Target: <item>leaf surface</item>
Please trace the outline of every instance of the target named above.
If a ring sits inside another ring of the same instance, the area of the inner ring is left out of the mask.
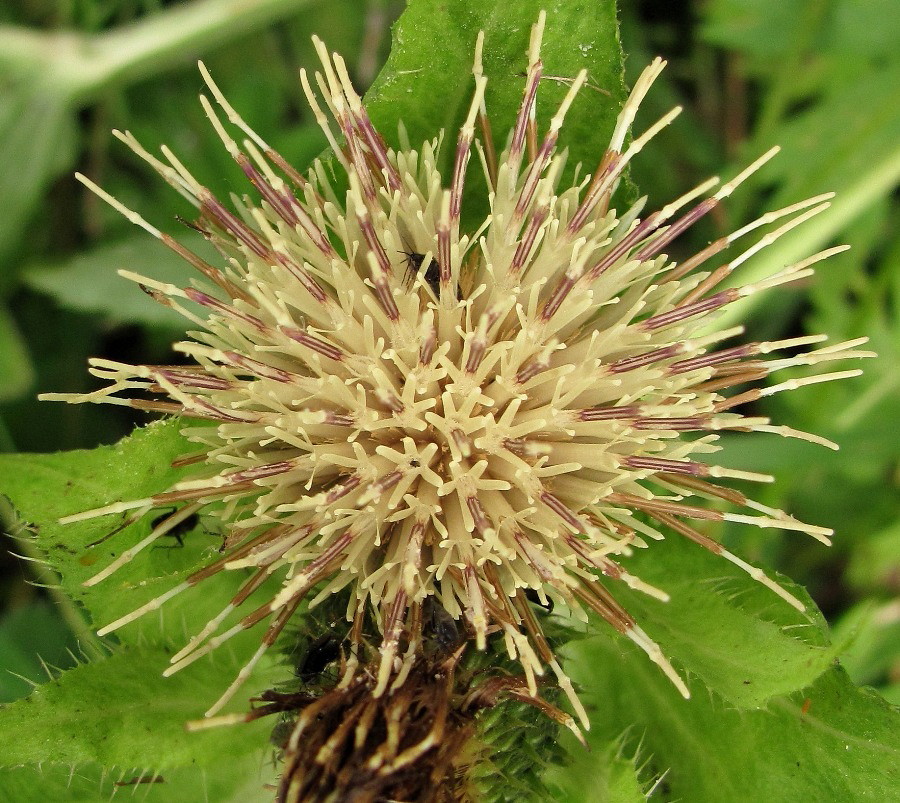
[[[588,83],[580,92],[568,114],[560,136],[560,144],[570,150],[562,185],[570,181],[577,163],[583,163],[581,174],[594,171],[606,148],[625,95],[620,42],[614,2],[560,3],[550,6],[543,0],[519,0],[509,3],[486,3],[475,0],[447,3],[440,0],[412,0],[394,28],[391,56],[365,98],[372,119],[389,142],[396,144],[397,122],[402,121],[413,147],[444,130],[443,164],[445,171],[453,157],[457,133],[469,109],[474,86],[472,70],[476,38],[480,29],[485,32],[483,63],[487,78],[486,107],[498,153],[504,146],[522,100],[530,30],[542,9],[548,12],[541,53],[544,70],[538,97],[538,136],[542,136],[571,82],[582,68],[588,70]],[[470,221],[486,211],[484,187],[479,183],[466,212]],[[468,176],[481,172],[477,156],[473,153]]]
[[[176,312],[155,302],[134,283],[118,275],[118,269],[125,269],[160,281],[186,286],[196,275],[192,268],[173,252],[143,232],[110,244],[106,244],[77,254],[62,263],[33,265],[24,272],[23,280],[32,288],[51,295],[60,305],[76,311],[102,315],[112,323],[139,323],[163,327],[175,332],[184,331],[187,321]],[[178,234],[178,240],[184,247],[209,259],[213,252],[200,235]]]
[[[602,749],[611,740],[624,735],[627,745],[643,757],[646,772],[656,777],[666,773],[658,790],[662,800],[689,800],[698,803],[744,803],[750,794],[754,800],[786,801],[807,800],[838,800],[848,803],[894,799],[900,791],[900,716],[876,693],[855,687],[841,668],[833,668],[807,688],[792,695],[773,699],[763,711],[736,711],[704,693],[702,686],[695,682],[693,699],[684,700],[632,646],[598,638],[572,647],[571,671],[582,684],[584,701],[591,707],[592,727],[588,740]]]
[[[23,536],[28,539],[29,552],[43,554],[48,565],[58,574],[63,592],[84,606],[96,628],[105,625],[172,587],[197,566],[215,558],[222,540],[205,520],[183,538],[183,547],[171,538],[145,550],[99,584],[89,587],[81,585],[148,533],[154,513],[96,545],[128,519],[126,514],[115,514],[66,525],[59,524],[59,518],[116,502],[140,499],[165,490],[186,472],[171,468],[172,460],[196,448],[180,433],[182,425],[177,419],[154,422],[112,446],[50,454],[0,454],[0,492],[10,499],[27,528]],[[169,601],[158,613],[148,615],[117,632],[118,639],[127,643],[180,643],[203,626],[225,603],[240,581],[239,577],[213,577],[203,585]]]
[[[21,396],[28,391],[34,380],[34,372],[28,348],[16,324],[5,305],[0,305],[0,401],[7,401]]]
[[[827,643],[822,617],[802,589],[779,577],[781,583],[808,605],[805,612],[798,611],[725,560],[675,535],[669,535],[665,541],[655,542],[625,562],[631,572],[670,594],[670,601],[662,602],[619,585],[606,584],[679,669],[699,678],[713,694],[737,708],[750,709],[763,705],[767,699],[803,688],[820,676],[833,662],[837,649]]]
[[[163,679],[157,668],[166,662],[167,651],[151,648],[126,648],[104,660],[82,665],[61,674],[58,678],[37,688],[29,697],[0,708],[0,732],[4,747],[0,761],[4,767],[45,762],[73,765],[92,763],[106,767],[139,768],[161,772],[174,768],[204,767],[217,772],[251,754],[260,765],[274,721],[260,720],[253,723],[188,732],[185,727],[187,719],[202,717],[202,709],[219,685],[224,674],[238,671],[234,658],[221,657],[216,664],[208,663]],[[268,670],[259,671],[251,682],[266,682]]]

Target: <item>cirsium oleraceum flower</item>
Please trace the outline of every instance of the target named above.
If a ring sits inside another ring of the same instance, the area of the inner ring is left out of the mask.
[[[609,203],[628,162],[678,113],[677,108],[627,143],[635,111],[664,64],[657,59],[639,77],[593,174],[568,187],[559,184],[564,157],[557,146],[564,119],[587,75],[577,75],[545,131],[539,132],[534,113],[541,76],[542,15],[532,32],[523,99],[502,153],[493,151],[478,37],[471,106],[459,134],[449,183],[437,171],[439,139],[392,149],[374,128],[340,58],[315,40],[323,71],[300,80],[349,188],[339,195],[321,163],[302,176],[245,124],[200,65],[212,97],[245,141],[237,144],[209,100],[201,98],[209,119],[257,193],[225,206],[166,147],[158,160],[127,133],[117,135],[199,209],[197,224],[225,257],[218,268],[200,259],[83,177],[87,186],[195,266],[206,281],[184,288],[123,271],[160,302],[182,313],[200,331],[174,347],[195,362],[189,366],[128,365],[97,358],[90,369],[110,384],[94,393],[50,397],[125,405],[215,424],[185,432],[203,447],[194,476],[151,498],[120,501],[69,520],[131,511],[132,521],[158,508],[178,508],[89,582],[101,581],[182,520],[200,511],[221,517],[228,528],[225,554],[148,604],[101,629],[107,634],[221,571],[251,571],[230,603],[174,656],[167,673],[177,671],[243,630],[268,619],[261,646],[209,715],[231,696],[302,604],[349,588],[350,640],[369,610],[381,631],[375,697],[402,679],[416,658],[426,601],[437,602],[483,648],[495,632],[520,662],[534,695],[537,676],[552,671],[586,725],[586,717],[541,630],[525,592],[579,614],[591,609],[644,650],[686,696],[688,690],[660,649],[615,598],[620,583],[666,600],[666,593],[630,573],[620,558],[676,533],[734,563],[796,608],[803,604],[769,577],[701,532],[692,521],[726,521],[805,532],[827,543],[829,533],[718,485],[718,479],[768,480],[761,474],[730,470],[711,461],[719,432],[748,430],[825,441],[738,411],[740,405],[786,389],[856,375],[849,369],[735,391],[784,369],[860,356],[861,339],[797,354],[821,336],[728,345],[741,329],[715,329],[717,311],[747,296],[810,275],[812,265],[840,249],[825,250],[752,285],[722,288],[730,272],[781,235],[827,207],[825,195],[769,213],[678,263],[665,254],[670,242],[718,205],[776,152],[771,150],[726,184],[714,179],[644,217],[639,203],[619,213]],[[463,188],[473,150],[490,187],[490,215],[474,230],[461,226]],[[240,605],[272,576],[282,585],[267,603],[240,618]],[[730,247],[768,223],[777,227],[742,251]],[[723,512],[705,500],[727,500],[738,512]]]

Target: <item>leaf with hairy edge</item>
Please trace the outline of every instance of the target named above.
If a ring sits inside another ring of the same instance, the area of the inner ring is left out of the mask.
[[[202,714],[202,708],[214,696],[222,677],[237,672],[235,659],[220,656],[217,663],[207,663],[164,679],[157,668],[166,662],[168,652],[159,648],[126,648],[105,660],[79,666],[61,674],[58,678],[35,689],[29,697],[0,708],[0,739],[4,746],[0,760],[2,766],[32,765],[47,761],[71,765],[95,763],[105,767],[138,768],[159,772],[181,767],[206,767],[217,772],[229,763],[251,754],[261,768],[273,721],[261,720],[251,723],[188,733],[185,720]],[[260,670],[249,682],[253,685],[267,684],[270,670]],[[185,799],[175,794],[169,799]]]
[[[197,801],[213,801],[217,803],[272,803],[272,791],[263,787],[273,782],[273,763],[261,759],[259,752],[233,758],[212,770],[200,767],[182,768],[156,772],[142,765],[126,768],[104,768],[94,764],[64,765],[45,761],[40,765],[0,769],[0,803],[19,803],[34,799],[36,789],[40,790],[41,799],[58,803],[107,803],[117,794],[116,800],[136,800],[142,803],[170,803],[174,800]]]
[[[658,792],[663,800],[689,800],[693,803],[742,803],[748,799],[775,801],[817,800],[850,803],[895,799],[900,791],[900,715],[873,691],[855,688],[843,670],[835,667],[805,689],[790,696],[771,699],[765,710],[736,712],[705,693],[701,683],[693,682],[693,698],[685,701],[640,652],[620,639],[597,638],[572,646],[569,667],[593,716],[589,742],[602,750],[612,740],[622,737],[649,775],[664,776]]]
[[[572,745],[566,765],[552,767],[545,775],[545,781],[558,791],[553,799],[561,803],[578,803],[582,801],[594,803],[645,803],[655,778],[643,778],[640,755],[631,759],[623,750],[622,740],[616,740],[602,745],[598,741],[592,741],[590,752],[579,745]]]
[[[778,577],[783,586],[806,603],[807,611],[799,612],[770,591],[721,558],[676,535],[669,535],[664,542],[654,543],[652,550],[638,551],[627,562],[629,570],[671,595],[666,603],[617,585],[615,594],[682,672],[698,677],[708,689],[735,708],[757,708],[774,696],[789,693],[809,685],[831,666],[839,649],[827,643],[824,621],[804,590]]]
[[[46,562],[58,575],[63,592],[86,608],[95,627],[105,625],[176,585],[189,572],[215,556],[222,540],[202,518],[195,530],[184,535],[182,547],[171,537],[158,546],[148,548],[108,578],[89,588],[81,585],[149,532],[151,515],[96,546],[88,546],[111,533],[128,518],[126,513],[60,526],[58,518],[123,500],[139,499],[166,489],[180,474],[170,466],[173,459],[195,449],[180,433],[181,422],[172,419],[153,423],[112,446],[52,454],[0,454],[0,493],[9,498],[26,527],[22,537],[28,538],[28,552],[44,554]],[[116,632],[122,642],[180,644],[221,609],[240,581],[237,577],[216,577],[207,582],[202,595],[186,593],[172,599],[159,613],[149,615]]]
[[[0,617],[0,704],[12,701],[27,695],[36,684],[47,680],[49,667],[68,668],[73,665],[73,655],[77,652],[79,645],[54,605],[46,599],[38,597],[25,604],[14,606]]]
[[[391,55],[365,99],[372,121],[392,143],[401,120],[413,145],[435,137],[442,128],[445,132],[443,163],[445,167],[452,161],[455,137],[469,107],[473,85],[472,70],[475,43],[479,30],[485,30],[484,71],[487,77],[486,106],[497,149],[502,149],[520,106],[530,31],[541,10],[546,10],[547,18],[541,53],[545,74],[538,95],[539,131],[545,128],[579,70],[588,69],[588,80],[569,112],[559,140],[570,151],[563,185],[569,181],[578,162],[583,163],[582,172],[593,172],[606,149],[625,96],[621,49],[614,1],[604,0],[588,3],[557,3],[549,7],[545,0],[518,0],[508,3],[487,3],[471,0],[449,3],[438,0],[412,0],[394,28]],[[478,210],[464,204],[464,213],[486,212],[486,197]],[[474,161],[470,174],[480,172]]]

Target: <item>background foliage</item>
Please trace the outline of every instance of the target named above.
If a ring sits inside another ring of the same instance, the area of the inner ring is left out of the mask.
[[[831,210],[745,266],[743,278],[764,275],[817,248],[848,241],[854,249],[829,260],[806,285],[759,298],[739,311],[753,339],[826,331],[835,341],[867,334],[880,355],[861,378],[775,396],[759,408],[766,414],[840,442],[840,453],[773,437],[724,439],[728,464],[776,474],[762,501],[836,530],[834,548],[731,526],[715,533],[752,561],[776,567],[808,589],[823,614],[800,615],[688,544],[660,544],[638,569],[674,594],[667,607],[636,598],[628,601],[690,679],[694,698],[683,703],[644,659],[600,630],[572,646],[570,664],[592,709],[591,753],[572,747],[573,767],[549,775],[568,800],[745,800],[748,788],[768,800],[885,800],[898,785],[897,721],[882,698],[900,704],[900,464],[895,433],[900,407],[900,205],[896,188],[900,179],[900,20],[890,0],[770,0],[621,4],[619,11],[627,81],[658,53],[671,61],[637,119],[639,130],[678,102],[686,111],[634,164],[632,182],[658,205],[715,173],[728,176],[776,142],[785,151],[715,217],[675,245],[686,254],[761,212],[829,189],[838,193]],[[182,324],[114,274],[121,266],[174,281],[187,270],[83,190],[70,175],[78,168],[165,229],[188,242],[193,235],[174,221],[191,210],[107,134],[111,127],[129,129],[149,145],[167,141],[201,180],[222,191],[243,187],[239,173],[207,124],[197,101],[196,57],[203,57],[232,103],[287,159],[302,167],[325,145],[306,110],[295,69],[313,62],[312,32],[349,57],[359,88],[369,86],[389,55],[389,27],[404,5],[384,0],[197,0],[25,0],[0,7],[0,444],[0,493],[9,495],[7,548],[0,573],[0,701],[21,700],[0,715],[2,742],[16,745],[3,753],[0,800],[102,800],[137,777],[144,798],[250,800],[275,773],[263,746],[266,727],[187,738],[178,725],[196,697],[227,684],[243,648],[163,682],[157,675],[166,651],[218,600],[190,601],[124,630],[115,649],[91,636],[92,629],[172,583],[218,544],[205,532],[190,535],[183,550],[152,550],[141,570],[157,579],[139,588],[128,573],[88,591],[78,585],[91,571],[84,545],[104,534],[104,523],[59,529],[55,518],[136,487],[165,484],[166,454],[178,454],[179,436],[171,424],[149,426],[124,444],[88,454],[30,455],[113,443],[147,420],[111,407],[38,405],[38,391],[88,389],[87,356],[165,363]],[[598,154],[621,90],[611,2],[501,3],[411,1],[388,66],[372,90],[376,116],[391,133],[398,107],[415,140],[458,118],[475,31],[486,28],[490,111],[508,119],[524,66],[524,37],[539,8],[548,7],[547,73],[565,78],[587,63],[595,89],[585,89],[567,133],[576,160]],[[263,689],[278,672],[269,665],[255,681]],[[148,715],[162,725],[149,735],[140,727]]]

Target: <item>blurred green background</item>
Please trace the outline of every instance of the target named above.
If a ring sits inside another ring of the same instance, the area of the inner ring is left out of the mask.
[[[830,210],[744,267],[741,278],[764,275],[821,247],[848,242],[853,250],[828,260],[807,283],[758,299],[741,309],[751,340],[825,331],[836,341],[868,334],[880,359],[866,363],[864,377],[769,398],[757,412],[838,441],[840,453],[774,436],[724,438],[727,464],[776,474],[778,481],[762,491],[762,501],[836,530],[834,547],[737,528],[724,534],[742,556],[779,569],[807,586],[834,626],[853,680],[874,686],[900,703],[900,471],[897,428],[900,408],[900,202],[900,19],[895,0],[728,0],[621,3],[622,38],[629,82],[658,53],[671,62],[638,117],[639,130],[676,103],[686,110],[638,159],[631,176],[652,205],[666,202],[711,174],[730,175],[776,142],[784,152],[737,194],[722,212],[680,239],[672,250],[682,257],[765,211],[829,190],[838,194]],[[84,366],[89,355],[134,362],[172,362],[168,345],[184,327],[114,272],[123,267],[165,278],[188,275],[167,251],[88,193],[71,175],[79,169],[165,231],[188,241],[195,235],[175,219],[191,209],[108,132],[128,128],[150,149],[167,142],[198,178],[220,192],[243,191],[243,180],[195,101],[202,84],[194,62],[202,57],[235,107],[276,149],[301,168],[325,145],[305,106],[296,71],[314,60],[310,35],[316,33],[347,57],[359,89],[369,86],[388,54],[391,24],[404,8],[397,0],[3,0],[0,11],[0,450],[50,452],[114,442],[144,420],[123,408],[40,404],[38,392],[87,390],[93,386]],[[6,536],[0,564],[0,669],[0,702],[18,698],[45,677],[40,660],[64,668],[77,648],[78,614],[46,590],[36,566],[14,556],[22,544]]]

